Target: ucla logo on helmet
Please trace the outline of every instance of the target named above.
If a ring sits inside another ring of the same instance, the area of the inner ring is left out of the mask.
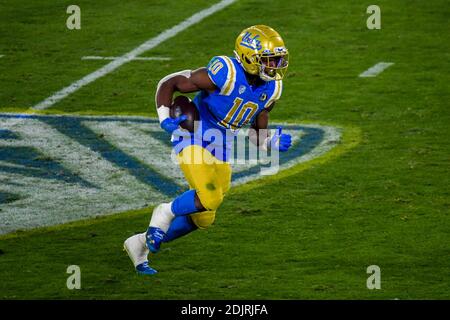
[[[258,50],[262,49],[261,42],[258,38],[259,38],[259,35],[256,35],[252,37],[252,35],[250,32],[246,32],[242,38],[241,42],[240,44],[251,49],[256,50],[254,49]]]

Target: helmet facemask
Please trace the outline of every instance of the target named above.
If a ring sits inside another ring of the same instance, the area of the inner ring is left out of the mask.
[[[279,80],[283,79],[288,67],[289,61],[289,56],[287,50],[284,48],[278,48],[278,53],[268,52],[264,53],[260,55],[255,55],[256,64],[258,65],[260,78],[265,81]]]

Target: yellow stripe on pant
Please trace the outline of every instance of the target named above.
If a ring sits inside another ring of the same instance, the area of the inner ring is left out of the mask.
[[[206,149],[198,145],[190,145],[182,150],[177,157],[182,171],[191,189],[195,189],[198,197],[203,206],[207,211],[196,213],[190,216],[195,225],[202,229],[206,228],[214,222],[216,210],[220,205],[226,192],[229,190],[231,181],[231,168],[230,164],[219,160],[215,157]]]

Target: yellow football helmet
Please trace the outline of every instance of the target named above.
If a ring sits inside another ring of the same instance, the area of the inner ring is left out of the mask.
[[[247,73],[259,76],[263,81],[280,80],[284,77],[288,67],[288,51],[281,36],[273,29],[264,25],[256,25],[245,29],[240,33],[236,40],[234,54]]]

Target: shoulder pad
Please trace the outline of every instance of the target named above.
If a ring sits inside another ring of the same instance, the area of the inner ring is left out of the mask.
[[[230,57],[224,56],[216,56],[210,60],[207,66],[207,71],[209,76],[212,81],[219,89],[221,95],[229,95],[233,92],[236,80],[236,69],[233,62]]]

